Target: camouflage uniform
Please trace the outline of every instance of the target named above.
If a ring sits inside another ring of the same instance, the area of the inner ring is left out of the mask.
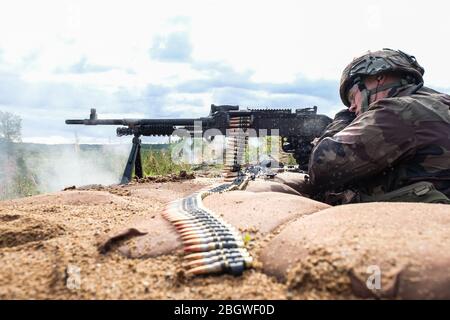
[[[345,113],[340,113],[333,123],[329,126],[321,140],[314,148],[310,160],[309,176],[311,184],[316,191],[328,197],[319,199],[333,204],[351,202],[383,201],[382,197],[373,197],[377,195],[383,195],[403,187],[422,181],[430,182],[430,186],[443,196],[439,198],[450,197],[450,96],[425,87],[421,83],[408,85],[393,89],[389,98],[381,99],[369,105],[367,111],[361,114],[353,120]],[[437,202],[450,203],[445,201],[431,201],[425,200],[422,202]],[[333,196],[339,195],[339,201],[333,200]],[[408,201],[401,198],[396,201]]]

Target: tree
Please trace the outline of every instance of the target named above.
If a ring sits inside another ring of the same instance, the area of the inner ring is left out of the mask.
[[[0,138],[6,139],[7,141],[16,142],[21,142],[21,118],[13,113],[0,111]]]
[[[20,144],[12,143],[21,141],[21,118],[13,113],[0,111],[0,200],[15,198],[39,193],[38,192],[38,187],[35,181],[33,172],[27,167],[26,157],[28,156]]]

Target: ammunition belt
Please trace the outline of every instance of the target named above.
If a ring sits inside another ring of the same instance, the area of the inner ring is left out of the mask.
[[[245,131],[249,126],[251,121],[249,116],[230,116],[229,123],[229,127],[227,131],[228,136],[226,141],[226,150],[224,168],[225,181],[231,181],[240,175],[241,167],[245,159],[245,151],[247,147],[248,141],[248,137],[245,133]]]
[[[247,128],[251,118],[238,116],[229,118],[229,124],[227,144],[227,151],[224,169],[225,183],[213,188],[195,193],[185,198],[171,202],[163,216],[172,223],[180,235],[184,245],[187,274],[192,275],[227,273],[240,276],[244,270],[252,266],[252,258],[244,246],[244,242],[241,235],[236,229],[221,218],[203,206],[202,200],[210,194],[226,192],[237,189],[244,189],[251,175],[242,173],[241,168],[244,158],[245,150],[248,140],[244,133],[243,129]]]
[[[177,230],[181,237],[184,246],[187,274],[192,275],[227,273],[235,275],[241,275],[244,270],[252,266],[252,258],[245,247],[241,234],[234,227],[227,223],[220,217],[203,206],[202,200],[210,194],[220,193],[243,188],[248,183],[249,177],[239,172],[239,176],[230,183],[225,183],[213,188],[195,193],[182,199],[171,202],[163,214],[166,219],[170,221]]]

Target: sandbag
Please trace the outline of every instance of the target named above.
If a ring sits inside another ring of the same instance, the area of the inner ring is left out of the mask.
[[[254,181],[250,181],[245,189],[245,191],[254,192],[277,192],[296,195],[300,196],[300,193],[288,186],[284,184],[272,181],[256,180]]]
[[[138,219],[123,228],[113,231],[102,237],[98,244],[98,248],[101,253],[106,253],[112,249],[117,248],[118,251],[129,258],[148,258],[173,253],[176,249],[181,247],[181,242],[175,230],[168,221],[167,221],[159,214],[155,214],[149,217]]]
[[[450,299],[450,221],[450,205],[441,204],[378,203],[345,205],[331,208],[301,218],[289,224],[262,250],[260,258],[264,272],[287,282],[291,289],[328,291],[345,297],[423,299]]]
[[[328,205],[299,196],[274,192],[262,192],[258,193],[243,191],[232,191],[223,193],[210,195],[203,200],[204,206],[220,216],[243,233],[265,235],[284,223],[305,214],[309,214],[329,207]],[[174,227],[159,214],[148,217],[138,219],[124,227],[107,234],[99,241],[99,252],[106,253],[112,249],[116,249],[127,257],[134,258],[145,258],[174,253],[183,246]]]
[[[310,214],[329,207],[330,206],[304,197],[276,192],[262,192],[232,191],[220,194],[214,194],[205,198],[203,202],[205,206],[221,216],[228,222],[234,226],[242,230],[251,230],[259,233],[263,235],[269,233],[279,226],[288,221],[306,214]]]
[[[304,180],[306,175],[301,173],[291,172],[281,172],[283,173],[278,173],[274,178],[274,182],[277,182],[285,185],[297,191],[299,191],[299,187],[302,183]]]
[[[154,184],[150,189],[148,185],[141,184],[127,186],[131,198],[130,202],[149,205],[151,206],[156,205],[160,208],[158,213],[151,212],[148,216],[134,219],[123,226],[115,229],[105,234],[100,236],[97,242],[99,252],[106,253],[111,250],[116,249],[122,254],[130,258],[149,258],[172,253],[181,247],[181,242],[175,230],[170,223],[160,215],[168,202],[181,198],[205,187],[204,183],[198,183],[194,185],[182,183],[169,183],[163,184]]]
[[[277,173],[273,179],[264,179],[258,178],[254,181],[250,181],[248,185],[245,189],[246,191],[255,192],[278,192],[292,194],[296,195],[300,195],[301,186],[304,180],[306,175],[301,173],[295,172],[280,172],[282,173]]]

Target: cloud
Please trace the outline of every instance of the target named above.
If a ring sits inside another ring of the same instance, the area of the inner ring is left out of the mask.
[[[275,83],[267,82],[259,82],[252,79],[253,72],[250,70],[239,72],[233,69],[232,66],[220,61],[192,61],[192,67],[203,72],[206,78],[182,82],[175,87],[176,92],[193,93],[203,93],[207,92],[211,93],[212,103],[219,104],[238,104],[242,106],[265,107],[280,108],[305,107],[309,107],[313,105],[318,105],[320,110],[329,114],[338,110],[341,104],[338,92],[339,85],[338,81],[328,80],[313,80],[299,75],[292,81],[279,82]]]
[[[22,117],[24,126],[23,135],[24,141],[61,142],[74,141],[76,133],[81,142],[123,142],[124,138],[115,138],[115,128],[102,126],[94,127],[64,125],[64,120],[68,118],[87,118],[91,107],[96,108],[100,118],[161,118],[200,117],[208,115],[210,104],[234,104],[242,107],[263,108],[301,108],[319,105],[319,112],[331,115],[340,109],[337,81],[327,80],[310,80],[299,73],[293,80],[279,81],[258,81],[252,68],[238,69],[229,63],[217,60],[200,60],[192,58],[192,48],[189,31],[185,30],[176,30],[161,36],[157,36],[150,45],[150,61],[157,60],[159,69],[170,68],[188,73],[189,77],[182,77],[176,73],[168,74],[166,82],[147,80],[145,86],[136,86],[133,80],[143,73],[138,69],[126,78],[119,78],[118,82],[96,83],[96,80],[117,76],[116,69],[121,66],[114,67],[91,62],[88,56],[81,54],[77,62],[56,69],[54,76],[37,81],[22,76],[19,72],[0,72],[0,109],[14,112]],[[181,19],[175,23],[185,29],[189,20]],[[32,59],[38,59],[39,50],[35,50]]]
[[[229,87],[251,89],[255,89],[255,84],[251,79],[253,72],[249,70],[248,71],[240,72],[235,71],[231,66],[223,62],[217,61],[193,61],[192,66],[193,69],[201,71],[204,75],[204,79],[197,79],[181,83],[176,86],[176,90],[183,92],[204,92],[212,89]]]
[[[238,72],[232,68],[232,66],[221,61],[192,61],[192,68],[202,71],[206,75],[206,79],[187,81],[179,84],[176,89],[181,92],[202,92],[213,89],[233,88],[257,91],[276,94],[289,94],[310,96],[323,98],[336,103],[340,101],[338,93],[339,84],[336,80],[316,79],[309,79],[299,74],[293,81],[277,82],[278,83],[252,81],[253,71],[249,70]]]
[[[281,83],[259,82],[252,80],[252,70],[237,71],[230,65],[220,61],[190,61],[191,68],[200,72],[200,78],[176,82],[172,85],[166,85],[150,83],[142,89],[126,86],[110,88],[77,82],[29,81],[14,73],[0,72],[0,109],[18,114],[23,120],[23,141],[35,141],[48,142],[52,140],[56,143],[73,141],[76,132],[82,142],[125,142],[124,138],[115,138],[115,128],[102,126],[94,127],[64,125],[64,120],[68,118],[88,118],[90,108],[95,107],[100,118],[164,118],[199,117],[208,115],[210,104],[236,104],[242,107],[300,108],[319,105],[319,112],[330,115],[339,109],[340,103],[337,92],[338,82],[328,80],[310,80],[300,76],[293,81]],[[82,59],[81,65],[88,66],[87,61]],[[92,73],[103,73],[103,69]]]
[[[190,41],[188,32],[184,31],[178,31],[176,32],[172,32],[165,36],[156,36],[153,41],[152,47],[150,49],[149,53],[151,58],[157,60],[161,61],[174,62],[189,62],[191,58],[192,49],[192,45]]]
[[[86,56],[82,56],[79,61],[69,67],[66,71],[72,73],[92,73],[105,72],[110,71],[116,69],[115,67],[99,65],[91,64],[88,60]]]
[[[113,109],[117,102],[117,98],[101,88],[89,84],[84,85],[77,82],[62,82],[43,80],[45,81],[30,81],[23,78],[20,74],[11,72],[0,72],[0,105],[8,105],[16,107],[33,108],[37,110],[58,110],[62,108],[71,109],[92,105],[106,105]]]

